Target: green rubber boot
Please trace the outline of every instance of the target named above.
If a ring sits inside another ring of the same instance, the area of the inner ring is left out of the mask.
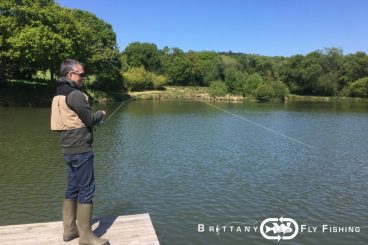
[[[78,203],[77,206],[77,225],[79,233],[79,245],[110,245],[109,241],[105,239],[101,239],[94,234],[91,229],[91,220],[92,214],[93,204],[84,204]]]
[[[64,228],[63,239],[65,242],[70,241],[74,239],[79,237],[78,228],[77,230],[76,221],[76,217],[77,201],[75,200],[68,199],[64,199],[63,206],[62,214],[63,216],[63,226]]]

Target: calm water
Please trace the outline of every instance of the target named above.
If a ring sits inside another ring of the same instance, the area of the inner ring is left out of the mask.
[[[95,217],[142,213],[149,212],[160,241],[162,245],[189,244],[199,245],[262,244],[368,244],[368,134],[368,104],[346,103],[233,104],[217,103],[215,105],[237,115],[299,141],[299,143],[200,102],[152,102],[138,101],[128,103],[101,128],[96,130],[94,149],[97,187],[95,199]],[[0,225],[61,220],[60,208],[66,184],[66,170],[59,148],[57,135],[49,131],[49,108],[0,108]],[[267,218],[281,218],[293,218],[300,225],[317,226],[317,233],[301,232],[291,241],[269,241],[263,238],[259,232],[230,231],[229,227],[259,226]],[[349,226],[360,227],[360,232],[341,233],[322,232],[322,224],[333,226]],[[210,232],[211,227],[227,225],[227,231]],[[118,105],[98,106],[112,112]],[[198,224],[203,224],[205,232],[198,232]]]

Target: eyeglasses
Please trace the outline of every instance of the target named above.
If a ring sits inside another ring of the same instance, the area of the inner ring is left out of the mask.
[[[72,71],[70,72],[68,73],[70,73],[78,75],[81,77],[84,77],[85,75],[85,73],[84,72],[80,73],[79,73]]]

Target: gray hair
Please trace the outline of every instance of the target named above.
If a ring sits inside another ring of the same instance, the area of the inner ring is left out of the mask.
[[[84,69],[84,64],[76,60],[72,59],[67,59],[63,61],[60,67],[59,73],[59,77],[65,77],[68,72],[75,71],[76,67],[78,64],[82,66]]]

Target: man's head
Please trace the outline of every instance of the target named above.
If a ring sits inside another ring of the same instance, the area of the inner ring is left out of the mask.
[[[73,59],[68,59],[64,61],[63,61],[60,67],[59,76],[61,77],[65,77],[74,82],[75,82],[78,87],[80,87],[83,85],[84,75],[84,65],[78,61]]]

